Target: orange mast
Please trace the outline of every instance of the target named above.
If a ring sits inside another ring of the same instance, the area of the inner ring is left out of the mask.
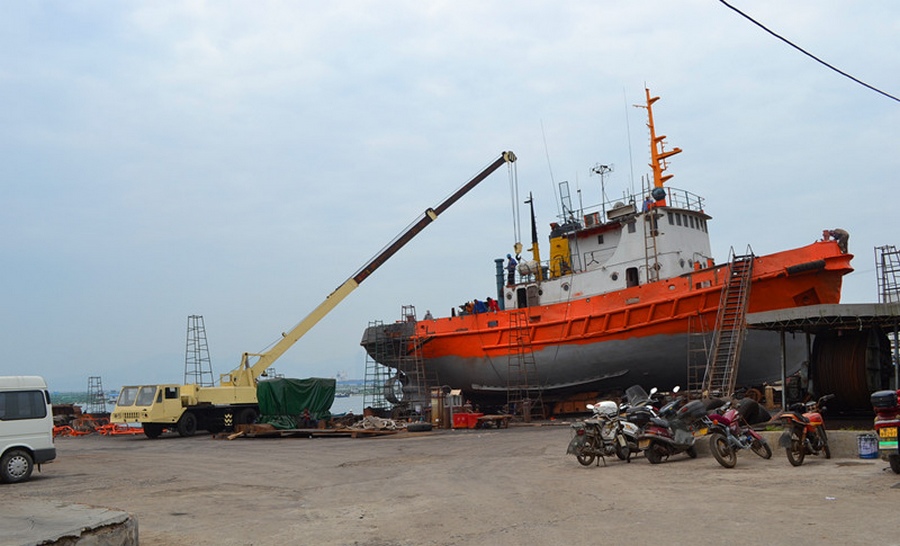
[[[663,188],[665,182],[672,178],[672,174],[662,175],[668,166],[666,160],[670,157],[681,152],[680,148],[676,147],[669,151],[664,151],[664,145],[665,135],[657,136],[656,135],[652,111],[652,104],[659,100],[660,97],[651,97],[649,89],[645,87],[646,101],[646,106],[648,113],[648,125],[650,132],[651,156],[651,167],[653,171],[654,181],[654,188]],[[653,192],[656,200],[655,206],[666,206],[665,197],[665,192]],[[656,198],[657,194],[661,194],[661,198]]]

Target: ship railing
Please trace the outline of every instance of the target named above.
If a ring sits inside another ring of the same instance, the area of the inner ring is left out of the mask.
[[[703,212],[704,199],[698,195],[688,191],[676,188],[666,187],[667,195],[667,202],[668,206],[698,212]]]
[[[649,190],[639,196],[629,195],[614,199],[610,199],[602,203],[585,206],[579,211],[570,211],[566,214],[558,217],[560,226],[589,227],[605,223],[611,219],[616,213],[610,214],[610,211],[632,210],[636,213],[641,211],[641,205],[649,195]],[[672,187],[664,187],[666,194],[666,203],[670,207],[703,213],[704,205],[704,198],[690,191]]]

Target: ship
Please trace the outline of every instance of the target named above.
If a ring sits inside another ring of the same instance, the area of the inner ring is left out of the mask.
[[[712,217],[707,213],[703,197],[668,184],[674,175],[666,172],[670,158],[682,149],[666,149],[665,137],[656,135],[652,107],[658,99],[645,89],[652,173],[638,192],[588,208],[574,209],[561,185],[562,214],[550,225],[548,260],[541,257],[532,207],[532,247],[523,259],[519,242],[505,259],[495,258],[497,292],[490,308],[477,300],[449,316],[370,324],[360,341],[370,358],[393,372],[384,389],[392,402],[401,402],[403,397],[426,399],[422,391],[436,385],[461,390],[468,400],[503,401],[527,373],[528,388],[539,391],[545,400],[564,400],[624,389],[633,384],[666,387],[689,384],[688,364],[698,339],[710,340],[716,328],[723,288],[735,272],[736,252],[719,264],[712,257],[709,233]],[[816,229],[805,246],[759,256],[749,250],[742,257],[749,267],[746,313],[752,313],[840,302],[843,276],[853,271],[845,230]],[[750,387],[779,379],[782,354],[791,373],[800,369],[808,355],[803,337],[788,337],[784,346],[778,332],[749,330],[743,333],[736,384]]]

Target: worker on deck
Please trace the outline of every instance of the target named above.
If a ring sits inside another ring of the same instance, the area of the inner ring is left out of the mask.
[[[508,262],[506,268],[508,273],[507,280],[507,285],[512,287],[515,283],[515,274],[516,270],[517,262],[511,254],[507,254]]]

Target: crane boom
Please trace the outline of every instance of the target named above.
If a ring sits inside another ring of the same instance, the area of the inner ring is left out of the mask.
[[[243,353],[240,365],[229,373],[221,375],[220,382],[221,386],[255,386],[255,380],[294,344],[333,309],[368,277],[440,215],[462,197],[505,163],[512,163],[516,161],[516,155],[510,151],[503,151],[497,159],[437,206],[427,209],[417,221],[399,235],[380,252],[331,293],[315,309],[288,332],[268,351],[261,353]],[[259,357],[255,363],[250,364],[250,357]]]

